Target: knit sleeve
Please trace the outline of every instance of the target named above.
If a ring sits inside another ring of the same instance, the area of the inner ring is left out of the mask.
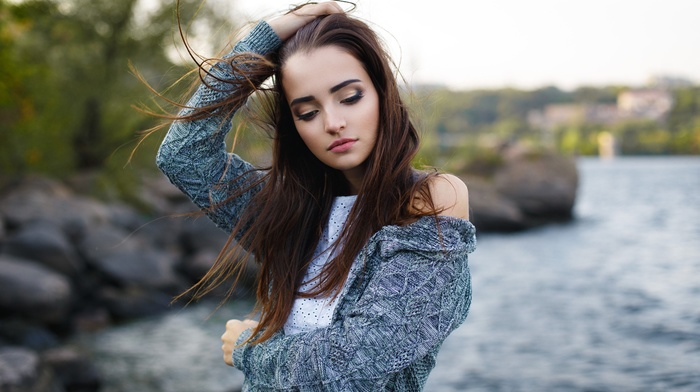
[[[211,219],[221,228],[231,232],[237,221],[237,216],[260,186],[252,189],[237,199],[224,203],[233,190],[253,183],[262,174],[235,154],[226,153],[225,136],[231,128],[233,115],[238,108],[231,110],[219,110],[206,118],[189,121],[174,121],[160,146],[155,162],[165,175],[198,206],[207,212]],[[220,102],[230,95],[234,94],[242,88],[242,76],[234,73],[231,64],[224,61],[213,66],[205,77],[205,82],[200,85],[189,101],[186,108],[179,114],[184,115],[196,108],[208,106]],[[238,53],[254,53],[265,56],[277,49],[282,42],[266,22],[260,22],[245,38],[236,44],[232,52],[224,57],[229,58]],[[235,66],[246,67],[238,62]]]
[[[305,391],[320,390],[335,391],[384,390],[401,371],[411,365],[421,361],[430,364],[418,370],[424,373],[418,377],[424,380],[432,367],[432,362],[425,359],[436,351],[450,332],[465,320],[471,299],[471,288],[467,257],[468,249],[432,252],[392,251],[390,257],[383,261],[361,291],[358,299],[343,319],[336,320],[328,327],[305,333],[289,336],[278,333],[265,342],[255,345],[246,344],[234,350],[233,356],[234,364],[245,373],[247,383],[260,389],[284,389]],[[251,335],[246,331],[239,342]]]

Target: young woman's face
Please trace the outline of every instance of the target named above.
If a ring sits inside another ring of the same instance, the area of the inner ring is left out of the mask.
[[[297,52],[290,57],[282,68],[282,82],[297,130],[310,151],[324,164],[343,172],[350,183],[351,189],[357,191],[366,170],[366,162],[375,145],[379,121],[379,105],[378,94],[362,64],[354,57],[336,46],[326,46],[307,52]]]

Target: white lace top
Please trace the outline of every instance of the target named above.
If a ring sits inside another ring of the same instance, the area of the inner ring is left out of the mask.
[[[354,196],[339,196],[334,199],[329,218],[314,254],[314,258],[304,276],[304,282],[299,290],[305,292],[311,290],[316,282],[312,279],[318,276],[324,266],[331,258],[329,249],[337,239],[347,219],[350,210],[356,199]],[[284,329],[285,334],[294,334],[310,331],[330,324],[333,313],[338,301],[338,296],[332,302],[329,297],[317,298],[296,298],[293,305],[290,315],[285,324]]]

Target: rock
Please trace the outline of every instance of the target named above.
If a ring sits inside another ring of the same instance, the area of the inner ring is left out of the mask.
[[[5,222],[4,218],[0,214],[0,250],[2,250],[2,244],[4,241],[6,237],[6,233]]]
[[[171,305],[172,297],[163,293],[136,287],[132,287],[125,289],[119,289],[107,287],[101,291],[100,296],[110,313],[116,320],[126,320],[143,317],[150,317],[172,309]]]
[[[65,320],[72,300],[72,288],[67,278],[36,263],[6,255],[0,255],[0,308],[8,310],[12,313],[26,316],[44,322],[53,323]]]
[[[98,258],[95,264],[96,268],[112,279],[118,282],[122,286],[134,285],[159,289],[168,289],[178,286],[180,282],[175,273],[175,262],[169,254],[161,251],[150,249],[139,249],[120,252],[115,252],[107,256]]]
[[[62,385],[66,391],[95,392],[99,391],[101,383],[101,377],[96,367],[85,357],[73,349],[67,348],[57,348],[43,353],[42,358],[47,365],[52,368],[56,376],[57,382]]]
[[[127,230],[131,232],[139,230],[140,227],[146,223],[146,220],[133,208],[121,203],[117,203],[113,204],[109,204],[105,206],[109,218],[109,222],[114,226]]]
[[[62,230],[50,222],[35,222],[23,227],[7,239],[5,244],[4,253],[31,260],[36,261],[56,271],[69,276],[75,276],[82,270],[82,263],[69,239]]]
[[[181,269],[191,281],[197,281],[202,278],[213,265],[217,258],[219,252],[208,250],[203,250],[196,253],[191,257],[186,258],[182,264]]]
[[[102,225],[88,232],[79,246],[80,252],[84,255],[88,263],[115,282],[122,286],[136,285],[157,288],[168,288],[178,285],[179,281],[175,273],[176,258],[170,254],[150,247],[146,241],[123,230],[107,225]]]
[[[52,197],[63,198],[69,197],[73,195],[73,193],[69,188],[59,181],[47,177],[35,175],[29,175],[11,183],[6,183],[3,187],[3,192],[6,194],[11,194],[17,192],[22,193],[28,190],[35,191]]]
[[[205,250],[219,252],[225,245],[228,238],[228,234],[219,228],[206,216],[200,216],[195,218],[191,218],[185,221],[183,225],[182,242],[184,248],[187,253],[194,253],[198,251]]]
[[[59,346],[59,339],[55,334],[43,327],[33,324],[29,321],[14,317],[12,318],[4,318],[0,326],[0,334],[6,342],[34,350],[41,351]]]
[[[79,252],[85,259],[89,263],[94,264],[98,263],[98,260],[105,257],[118,252],[124,252],[137,251],[146,247],[147,244],[143,243],[141,239],[135,236],[130,235],[128,231],[107,224],[103,224],[92,227],[78,243],[77,247]]]
[[[81,236],[92,224],[108,222],[110,215],[104,205],[91,199],[75,195],[66,187],[55,181],[41,178],[27,178],[14,186],[0,201],[0,215],[4,216],[7,225],[12,228],[21,227],[33,222],[49,220],[62,228],[72,239]]]
[[[39,356],[34,352],[23,348],[15,347],[2,347],[0,350],[0,391],[15,392],[58,392],[63,390],[55,383],[52,372],[42,364]]]
[[[470,190],[471,219],[480,231],[512,231],[525,229],[556,221],[571,219],[576,196],[578,181],[578,172],[573,158],[563,156],[549,150],[537,150],[521,144],[506,145],[499,151],[484,151],[465,167],[468,174],[463,177]]]
[[[144,180],[139,195],[140,202],[147,206],[155,215],[163,215],[172,213],[177,210],[176,205],[185,204],[193,205],[186,195],[170,182],[166,175],[162,175],[153,176]],[[196,207],[192,208],[188,208],[188,211],[196,211]]]
[[[140,238],[156,247],[173,251],[182,251],[182,230],[185,219],[179,217],[166,215],[148,220],[133,233]]]
[[[501,195],[496,191],[493,185],[486,180],[478,177],[466,177],[462,179],[467,185],[469,189],[470,215],[470,219],[475,226],[480,232],[491,231],[517,231],[527,228],[527,223],[525,218],[515,203]]]
[[[571,218],[576,196],[578,181],[577,169],[573,159],[549,152],[539,152],[525,151],[506,156],[505,163],[494,175],[493,181],[497,191],[514,202],[523,214],[535,219]]]

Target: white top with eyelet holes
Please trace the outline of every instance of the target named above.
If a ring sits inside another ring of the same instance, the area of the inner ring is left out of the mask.
[[[311,291],[316,282],[314,278],[318,276],[325,264],[331,259],[330,248],[338,238],[344,226],[350,211],[356,199],[355,195],[336,197],[333,202],[327,223],[314,253],[314,258],[304,276],[304,282],[300,288],[301,292]],[[302,298],[298,297],[294,301],[291,312],[284,326],[284,332],[288,335],[306,332],[329,325],[338,300],[338,296],[333,300],[329,297]]]

